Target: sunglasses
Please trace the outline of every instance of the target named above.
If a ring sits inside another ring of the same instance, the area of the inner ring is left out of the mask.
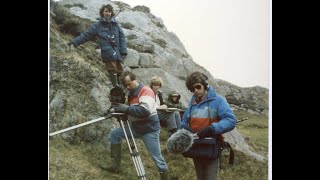
[[[202,88],[201,85],[195,85],[197,86],[193,86],[192,89],[189,90],[192,92],[196,91],[194,90],[196,89],[200,90]]]

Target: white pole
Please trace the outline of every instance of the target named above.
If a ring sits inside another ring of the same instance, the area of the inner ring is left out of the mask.
[[[53,136],[64,132],[78,128],[83,126],[97,122],[103,120],[107,118],[110,118],[108,117],[101,117],[90,121],[88,121],[84,123],[79,124],[68,128],[57,131],[49,134],[49,136]]]

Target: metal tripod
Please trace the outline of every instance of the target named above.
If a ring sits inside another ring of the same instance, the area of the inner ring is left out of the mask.
[[[138,177],[141,177],[142,180],[146,180],[146,176],[145,172],[140,156],[139,152],[134,139],[130,125],[128,121],[128,117],[127,114],[123,113],[111,113],[107,115],[108,116],[98,118],[87,122],[83,123],[67,128],[54,132],[49,134],[49,136],[54,136],[58,134],[66,132],[84,126],[113,117],[117,118],[118,121],[123,130],[126,140],[127,143],[129,148],[130,154],[132,158]],[[127,133],[125,129],[126,125],[132,138],[130,140],[128,137]]]
[[[133,136],[131,128],[129,123],[127,114],[123,113],[112,113],[112,116],[117,118],[118,121],[123,130],[130,153],[131,156],[137,173],[138,177],[141,177],[142,180],[146,180],[146,176],[144,168],[141,160],[140,155],[138,151],[137,144],[136,146],[135,140]],[[125,128],[126,125],[128,129],[131,136],[131,139],[129,139]]]

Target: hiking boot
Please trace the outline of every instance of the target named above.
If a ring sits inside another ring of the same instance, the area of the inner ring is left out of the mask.
[[[168,171],[166,172],[160,172],[160,176],[161,180],[169,180],[169,176]]]
[[[111,144],[111,162],[109,166],[100,165],[101,168],[110,172],[118,173],[120,170],[121,154],[121,144]]]

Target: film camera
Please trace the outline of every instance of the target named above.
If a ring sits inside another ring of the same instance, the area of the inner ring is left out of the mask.
[[[109,36],[110,43],[113,48],[115,47],[115,42],[114,35],[110,36],[112,37]]]
[[[109,99],[111,103],[111,104],[115,104],[119,103],[124,104],[126,99],[124,90],[118,85],[117,85],[110,90]],[[112,116],[117,118],[118,120],[120,119],[124,121],[128,120],[128,116],[124,113],[117,113],[117,112],[111,105],[111,107],[108,111],[108,113],[112,113]]]
[[[116,86],[114,87],[110,90],[109,99],[111,103],[119,103],[124,104],[126,99],[124,90],[120,86]]]

